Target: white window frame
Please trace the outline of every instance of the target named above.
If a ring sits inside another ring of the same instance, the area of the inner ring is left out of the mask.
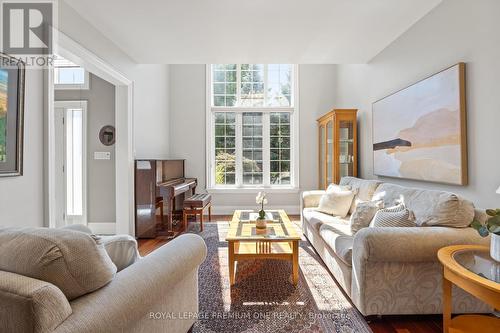
[[[298,65],[292,65],[292,107],[214,107],[213,104],[212,64],[206,64],[206,168],[207,190],[210,193],[254,193],[258,191],[264,191],[268,193],[297,193],[299,190],[299,91],[298,78],[299,76]],[[262,112],[263,116],[263,133],[269,133],[270,113],[279,112],[290,112],[290,156],[290,184],[282,185],[272,185],[269,183],[270,179],[270,172],[269,168],[270,164],[270,144],[269,135],[263,135],[263,184],[258,186],[254,185],[244,185],[241,178],[242,174],[241,166],[242,164],[242,142],[241,135],[236,134],[235,152],[236,156],[236,185],[217,185],[215,182],[215,139],[214,135],[215,121],[214,113],[221,112],[234,112],[236,115],[236,124],[235,129],[236,133],[242,133],[242,114],[246,112]],[[240,69],[238,65],[237,74],[237,92],[239,100],[240,88]]]

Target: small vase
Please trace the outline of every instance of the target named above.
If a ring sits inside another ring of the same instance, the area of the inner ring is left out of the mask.
[[[500,262],[500,235],[499,235],[492,233],[491,236],[490,255],[495,261]]]
[[[256,222],[256,228],[259,229],[266,229],[267,225],[267,220],[265,219],[257,219]]]

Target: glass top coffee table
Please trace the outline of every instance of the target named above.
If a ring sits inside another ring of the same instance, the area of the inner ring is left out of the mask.
[[[273,215],[273,221],[267,223],[267,229],[258,229],[254,221],[251,220],[253,211],[235,210],[226,239],[228,243],[228,253],[230,284],[233,285],[235,281],[235,263],[241,260],[258,259],[275,259],[288,260],[292,262],[292,281],[295,286],[298,281],[298,250],[301,237],[297,227],[289,219],[284,210],[270,211]]]
[[[496,309],[500,309],[500,264],[490,257],[488,247],[472,245],[459,245],[442,248],[438,252],[438,258],[443,266],[443,329],[445,333],[462,332],[500,332],[500,319],[491,316],[477,315],[462,315],[451,318],[452,300],[451,296],[452,284],[453,284],[468,292]]]

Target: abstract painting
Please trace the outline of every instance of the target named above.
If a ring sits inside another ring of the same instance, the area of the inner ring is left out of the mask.
[[[465,63],[459,63],[373,103],[372,115],[373,127],[373,147],[374,171],[375,175],[460,185],[467,185],[466,119],[465,100]]]
[[[6,128],[8,99],[7,92],[8,72],[4,69],[0,69],[0,162],[5,162],[6,158],[6,137],[7,133]]]
[[[25,68],[23,62],[7,55],[0,53],[0,176],[13,176],[22,175],[23,130],[24,96],[24,82]]]

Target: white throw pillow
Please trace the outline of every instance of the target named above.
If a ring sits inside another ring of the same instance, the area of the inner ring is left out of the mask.
[[[399,204],[399,205],[383,209],[377,211],[373,219],[370,224],[370,227],[416,227],[415,218],[413,212],[408,209],[404,204]]]
[[[324,213],[337,216],[344,217],[348,214],[351,205],[354,198],[355,194],[354,192],[350,190],[350,187],[342,186],[331,184],[328,188],[326,192],[321,198],[317,210]]]
[[[361,229],[369,226],[374,217],[377,212],[385,206],[382,200],[376,201],[358,201],[357,205],[355,210],[351,216],[350,221],[350,227],[352,235],[353,235]]]
[[[339,191],[352,190],[351,186],[349,185],[340,185],[333,183],[332,183],[327,187],[326,192],[334,192]]]

